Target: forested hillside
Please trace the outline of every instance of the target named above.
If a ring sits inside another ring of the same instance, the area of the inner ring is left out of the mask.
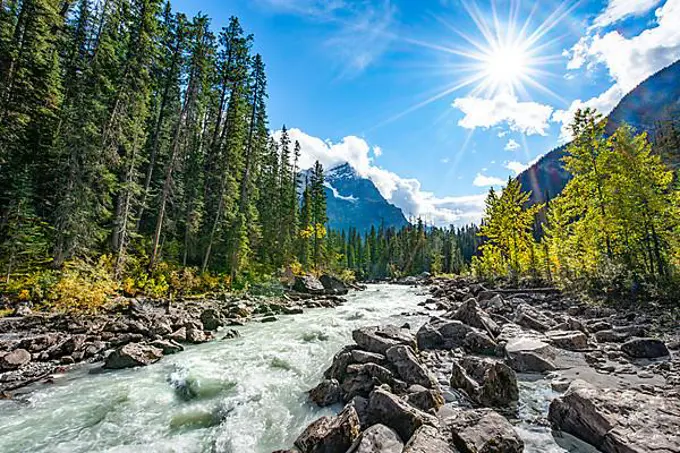
[[[60,269],[76,283],[92,273],[100,283],[124,281],[128,292],[164,293],[173,278],[189,285],[215,285],[215,281],[191,282],[196,273],[217,272],[229,281],[255,268],[273,269],[294,261],[311,246],[315,264],[327,259],[319,242],[325,240],[325,208],[322,167],[312,171],[309,194],[302,209],[296,196],[298,145],[291,143],[285,131],[278,143],[270,138],[266,107],[267,83],[264,61],[252,51],[253,36],[245,32],[235,16],[223,30],[214,31],[207,16],[188,17],[158,0],[120,0],[67,2],[52,0],[2,2],[0,6],[0,258],[9,291],[16,280],[25,297],[41,296]],[[301,235],[297,232],[312,229],[315,234]],[[180,270],[189,265],[193,272]]]

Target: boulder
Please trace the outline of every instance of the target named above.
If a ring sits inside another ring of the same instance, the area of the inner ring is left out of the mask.
[[[382,326],[364,327],[351,332],[353,339],[358,344],[360,349],[367,351],[384,355],[389,348],[398,344],[409,346],[415,349],[416,345],[413,336],[406,330],[394,325],[386,325]]]
[[[16,349],[1,356],[0,357],[0,371],[6,371],[15,370],[19,368],[24,365],[28,364],[31,360],[31,354],[24,349]]]
[[[595,335],[596,340],[600,343],[612,342],[617,343],[622,343],[635,336],[644,337],[646,333],[644,326],[631,325],[629,326],[621,326],[606,330],[601,330],[596,332]]]
[[[340,295],[345,295],[348,293],[348,289],[343,281],[333,276],[327,274],[323,274],[319,279],[327,294],[331,294]]]
[[[384,355],[355,349],[351,351],[352,361],[356,363],[368,363],[370,362],[382,365],[386,364],[386,358]]]
[[[150,345],[161,350],[164,355],[168,355],[180,352],[184,350],[184,347],[180,344],[172,340],[154,340]]]
[[[381,388],[377,388],[370,394],[368,410],[368,415],[369,423],[374,424],[381,423],[395,430],[402,439],[410,439],[417,429],[426,424],[433,425],[437,425],[436,418],[411,406],[406,402],[394,395]]]
[[[487,355],[495,355],[497,344],[486,334],[476,331],[470,331],[465,337],[463,341],[463,347],[468,353]]]
[[[187,331],[186,327],[181,327],[176,331],[167,336],[167,338],[173,341],[180,342],[185,342],[187,339]]]
[[[588,346],[587,336],[582,331],[551,331],[546,334],[549,341],[555,347],[562,349],[574,351],[585,350]]]
[[[448,428],[452,435],[453,444],[462,452],[489,453],[522,453],[524,448],[524,443],[514,430],[509,421],[495,411],[488,409],[480,409],[476,410],[458,410],[444,417],[444,423]]]
[[[633,390],[618,390],[598,388],[582,380],[575,380],[564,395],[554,400],[550,405],[548,418],[555,428],[568,433],[594,446],[599,450],[605,453],[667,453],[680,451],[680,399],[647,394]]]
[[[457,453],[457,450],[451,447],[439,431],[433,427],[425,425],[419,428],[409,440],[402,453]]]
[[[475,329],[458,320],[450,321],[435,318],[422,326],[416,334],[417,343],[419,348],[424,350],[429,349],[455,349],[463,346],[467,335]]]
[[[43,334],[25,338],[20,341],[17,348],[28,350],[26,351],[33,353],[37,353],[45,350],[57,344],[59,338],[58,334],[50,333],[46,333],[48,334]]]
[[[510,367],[499,361],[470,357],[466,357],[453,363],[451,380],[450,381],[451,386],[465,391],[474,403],[483,406],[504,407],[516,403],[519,398],[519,393],[516,374]]]
[[[458,320],[472,327],[474,327],[495,336],[499,333],[500,330],[498,326],[483,310],[478,307],[477,302],[474,298],[470,298],[457,309],[450,317],[455,320]]]
[[[203,330],[208,331],[214,331],[223,326],[224,322],[219,312],[213,308],[209,308],[202,311],[200,319],[203,326]]]
[[[408,394],[406,398],[409,404],[423,411],[428,412],[439,409],[445,402],[441,393],[438,389],[430,389],[417,385],[413,385],[407,390]]]
[[[129,343],[113,351],[105,360],[104,368],[111,369],[118,369],[135,367],[140,366],[147,366],[160,360],[163,354],[161,349],[148,345],[136,343]]]
[[[337,417],[322,417],[308,426],[295,442],[295,446],[299,449],[301,453],[346,453],[360,435],[360,428],[359,419],[355,409],[352,405],[347,405]]]
[[[322,408],[338,403],[342,401],[342,391],[339,382],[334,379],[327,379],[323,381],[313,389],[309,391],[309,399]]]
[[[352,351],[345,348],[338,352],[334,357],[332,363],[329,368],[325,370],[324,375],[325,379],[335,379],[339,381],[343,380],[346,374],[347,367],[353,362],[352,355]]]
[[[527,304],[522,304],[517,307],[515,319],[516,323],[521,326],[541,332],[549,330],[552,323],[551,320]]]
[[[550,345],[534,338],[528,337],[518,337],[508,342],[505,347],[509,365],[517,372],[534,372],[541,373],[547,371],[554,371],[556,367],[553,362],[555,356],[555,352]]]
[[[398,345],[392,347],[386,351],[386,358],[397,371],[399,377],[407,383],[420,385],[427,388],[431,388],[435,386],[435,382],[426,369],[421,365],[416,357],[414,352],[409,346]]]
[[[196,344],[208,342],[208,338],[205,333],[202,329],[191,328],[186,330],[186,340],[191,343]]]
[[[621,345],[621,350],[629,356],[636,359],[639,358],[653,359],[670,355],[670,353],[664,342],[658,339],[650,338],[636,338],[631,340],[630,340]]]
[[[357,396],[368,396],[375,387],[384,384],[391,386],[394,384],[394,377],[391,371],[383,367],[373,363],[368,363],[364,364],[353,364],[348,366],[346,372],[347,373],[341,384],[341,388],[344,396],[344,400],[348,401]]]
[[[294,290],[301,293],[312,294],[322,294],[326,291],[323,285],[316,277],[309,275],[305,275],[303,276],[296,276],[293,287]]]
[[[347,452],[348,453],[402,453],[404,445],[397,433],[393,429],[381,424],[375,424],[364,431]]]

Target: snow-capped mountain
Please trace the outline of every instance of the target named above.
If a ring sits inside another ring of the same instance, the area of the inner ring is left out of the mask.
[[[381,225],[399,228],[409,224],[402,211],[384,198],[371,180],[361,176],[348,164],[342,164],[325,172],[325,180],[329,226],[335,230],[348,230],[352,227],[363,233],[369,231],[372,225],[377,228]],[[309,171],[302,171],[301,176],[303,184]]]

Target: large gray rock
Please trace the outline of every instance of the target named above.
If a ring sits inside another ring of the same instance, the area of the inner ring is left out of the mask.
[[[323,285],[316,277],[309,275],[305,275],[303,276],[296,276],[293,287],[294,290],[301,293],[316,294],[322,294],[326,291]]]
[[[472,331],[467,334],[463,342],[463,347],[468,353],[487,355],[495,355],[498,345],[486,334],[476,331]]]
[[[164,355],[168,355],[180,352],[184,350],[184,347],[180,344],[172,340],[154,340],[150,345],[161,350]]]
[[[531,329],[542,332],[549,330],[552,324],[551,320],[527,304],[522,304],[517,307],[515,322],[519,325]]]
[[[325,274],[318,278],[324,288],[326,293],[330,294],[341,295],[345,295],[348,293],[348,289],[343,281],[333,276]]]
[[[407,389],[408,394],[406,397],[408,403],[417,408],[426,412],[439,409],[445,402],[443,396],[438,388],[430,389],[417,385],[413,385]]]
[[[633,358],[642,358],[653,359],[670,355],[669,351],[664,342],[658,339],[650,338],[637,338],[628,341],[621,345],[621,350],[629,356]]]
[[[480,409],[476,410],[461,410],[455,411],[444,419],[444,423],[452,433],[453,444],[462,452],[487,453],[522,453],[524,448],[524,443],[514,430],[509,421],[495,411],[488,409]]]
[[[371,394],[369,399],[368,414],[368,419],[371,424],[381,423],[395,430],[402,439],[410,439],[417,429],[424,425],[437,425],[436,418],[411,406],[405,401],[381,388],[377,388]]]
[[[603,453],[675,453],[680,451],[680,399],[646,394],[632,390],[623,390],[601,389],[581,380],[575,380],[564,395],[551,403],[548,418],[556,429],[566,432],[594,446]]]
[[[396,345],[404,345],[409,346],[415,349],[416,345],[415,340],[408,330],[399,327],[394,325],[379,326],[363,327],[352,332],[352,336],[354,340],[359,346],[363,350],[384,355],[389,348]]]
[[[341,384],[342,393],[345,401],[349,401],[356,396],[368,396],[375,387],[384,384],[391,386],[394,384],[395,380],[391,371],[379,365],[372,363],[364,364],[352,364],[347,367],[346,374]]]
[[[224,322],[221,316],[218,311],[212,308],[203,310],[200,316],[200,319],[203,326],[203,330],[210,331],[214,331],[223,326]]]
[[[553,348],[546,343],[531,337],[520,337],[512,340],[507,343],[505,348],[509,364],[516,372],[534,372],[541,373],[547,371],[552,371],[557,368],[553,362],[555,356],[555,352]]]
[[[477,302],[473,297],[462,304],[450,317],[455,320],[458,320],[472,327],[474,327],[488,333],[494,336],[498,334],[500,330],[498,326],[483,310],[478,307]]]
[[[612,342],[617,343],[622,343],[635,336],[642,337],[647,333],[643,326],[631,325],[629,326],[618,326],[611,329],[596,331],[595,336],[596,340],[600,343]]]
[[[402,453],[458,453],[458,451],[449,445],[445,438],[438,430],[433,427],[425,425],[419,428],[409,440]]]
[[[345,377],[347,368],[353,361],[352,351],[346,348],[336,353],[333,359],[332,363],[329,368],[325,370],[324,375],[325,379],[335,379],[341,382]]]
[[[381,424],[375,424],[364,431],[347,453],[402,453],[404,445],[397,433],[393,429]]]
[[[417,343],[419,348],[424,350],[429,349],[454,349],[464,346],[467,335],[475,330],[471,327],[458,320],[448,321],[440,319],[434,319],[423,325],[416,334]]]
[[[309,391],[310,400],[317,404],[318,406],[323,407],[329,406],[338,403],[342,400],[342,391],[339,382],[334,379],[327,379],[323,381],[313,389]]]
[[[118,369],[135,367],[140,366],[146,366],[156,362],[162,358],[162,350],[152,346],[135,343],[129,343],[113,351],[105,360],[104,368],[111,369]]]
[[[519,393],[516,374],[510,367],[499,361],[472,357],[466,357],[453,364],[450,382],[451,386],[465,391],[474,403],[482,406],[503,407],[516,403],[519,398]]]
[[[434,387],[435,383],[434,379],[428,372],[419,362],[414,352],[409,346],[398,345],[392,347],[386,351],[386,358],[397,371],[400,378],[408,384],[416,384],[428,388]]]
[[[299,449],[301,453],[346,453],[360,434],[360,428],[359,419],[355,409],[352,405],[347,405],[337,417],[330,417],[324,416],[310,424],[295,442],[295,446]]]
[[[583,350],[588,347],[588,342],[587,337],[582,331],[551,331],[546,334],[551,344],[558,348],[567,350],[576,351]]]
[[[31,354],[24,349],[16,349],[1,356],[0,357],[0,371],[4,371],[15,370],[19,368],[24,365],[28,364],[31,360]]]

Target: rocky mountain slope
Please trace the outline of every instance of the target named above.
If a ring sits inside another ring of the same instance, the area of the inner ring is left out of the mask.
[[[381,225],[399,228],[409,224],[403,212],[384,198],[371,180],[361,176],[348,164],[343,164],[327,171],[325,177],[327,204],[327,211],[330,227],[335,230],[342,230],[346,231],[354,227],[361,233],[369,231],[372,225],[377,228]]]
[[[658,122],[666,120],[680,110],[680,60],[648,78],[622,99],[609,116],[607,131],[611,133],[624,123],[632,126],[639,130],[648,131],[653,138],[655,128]],[[532,166],[517,177],[525,190],[532,190],[532,202],[541,203],[558,195],[570,179],[569,173],[563,168],[561,159],[565,155],[567,144],[552,150]]]

